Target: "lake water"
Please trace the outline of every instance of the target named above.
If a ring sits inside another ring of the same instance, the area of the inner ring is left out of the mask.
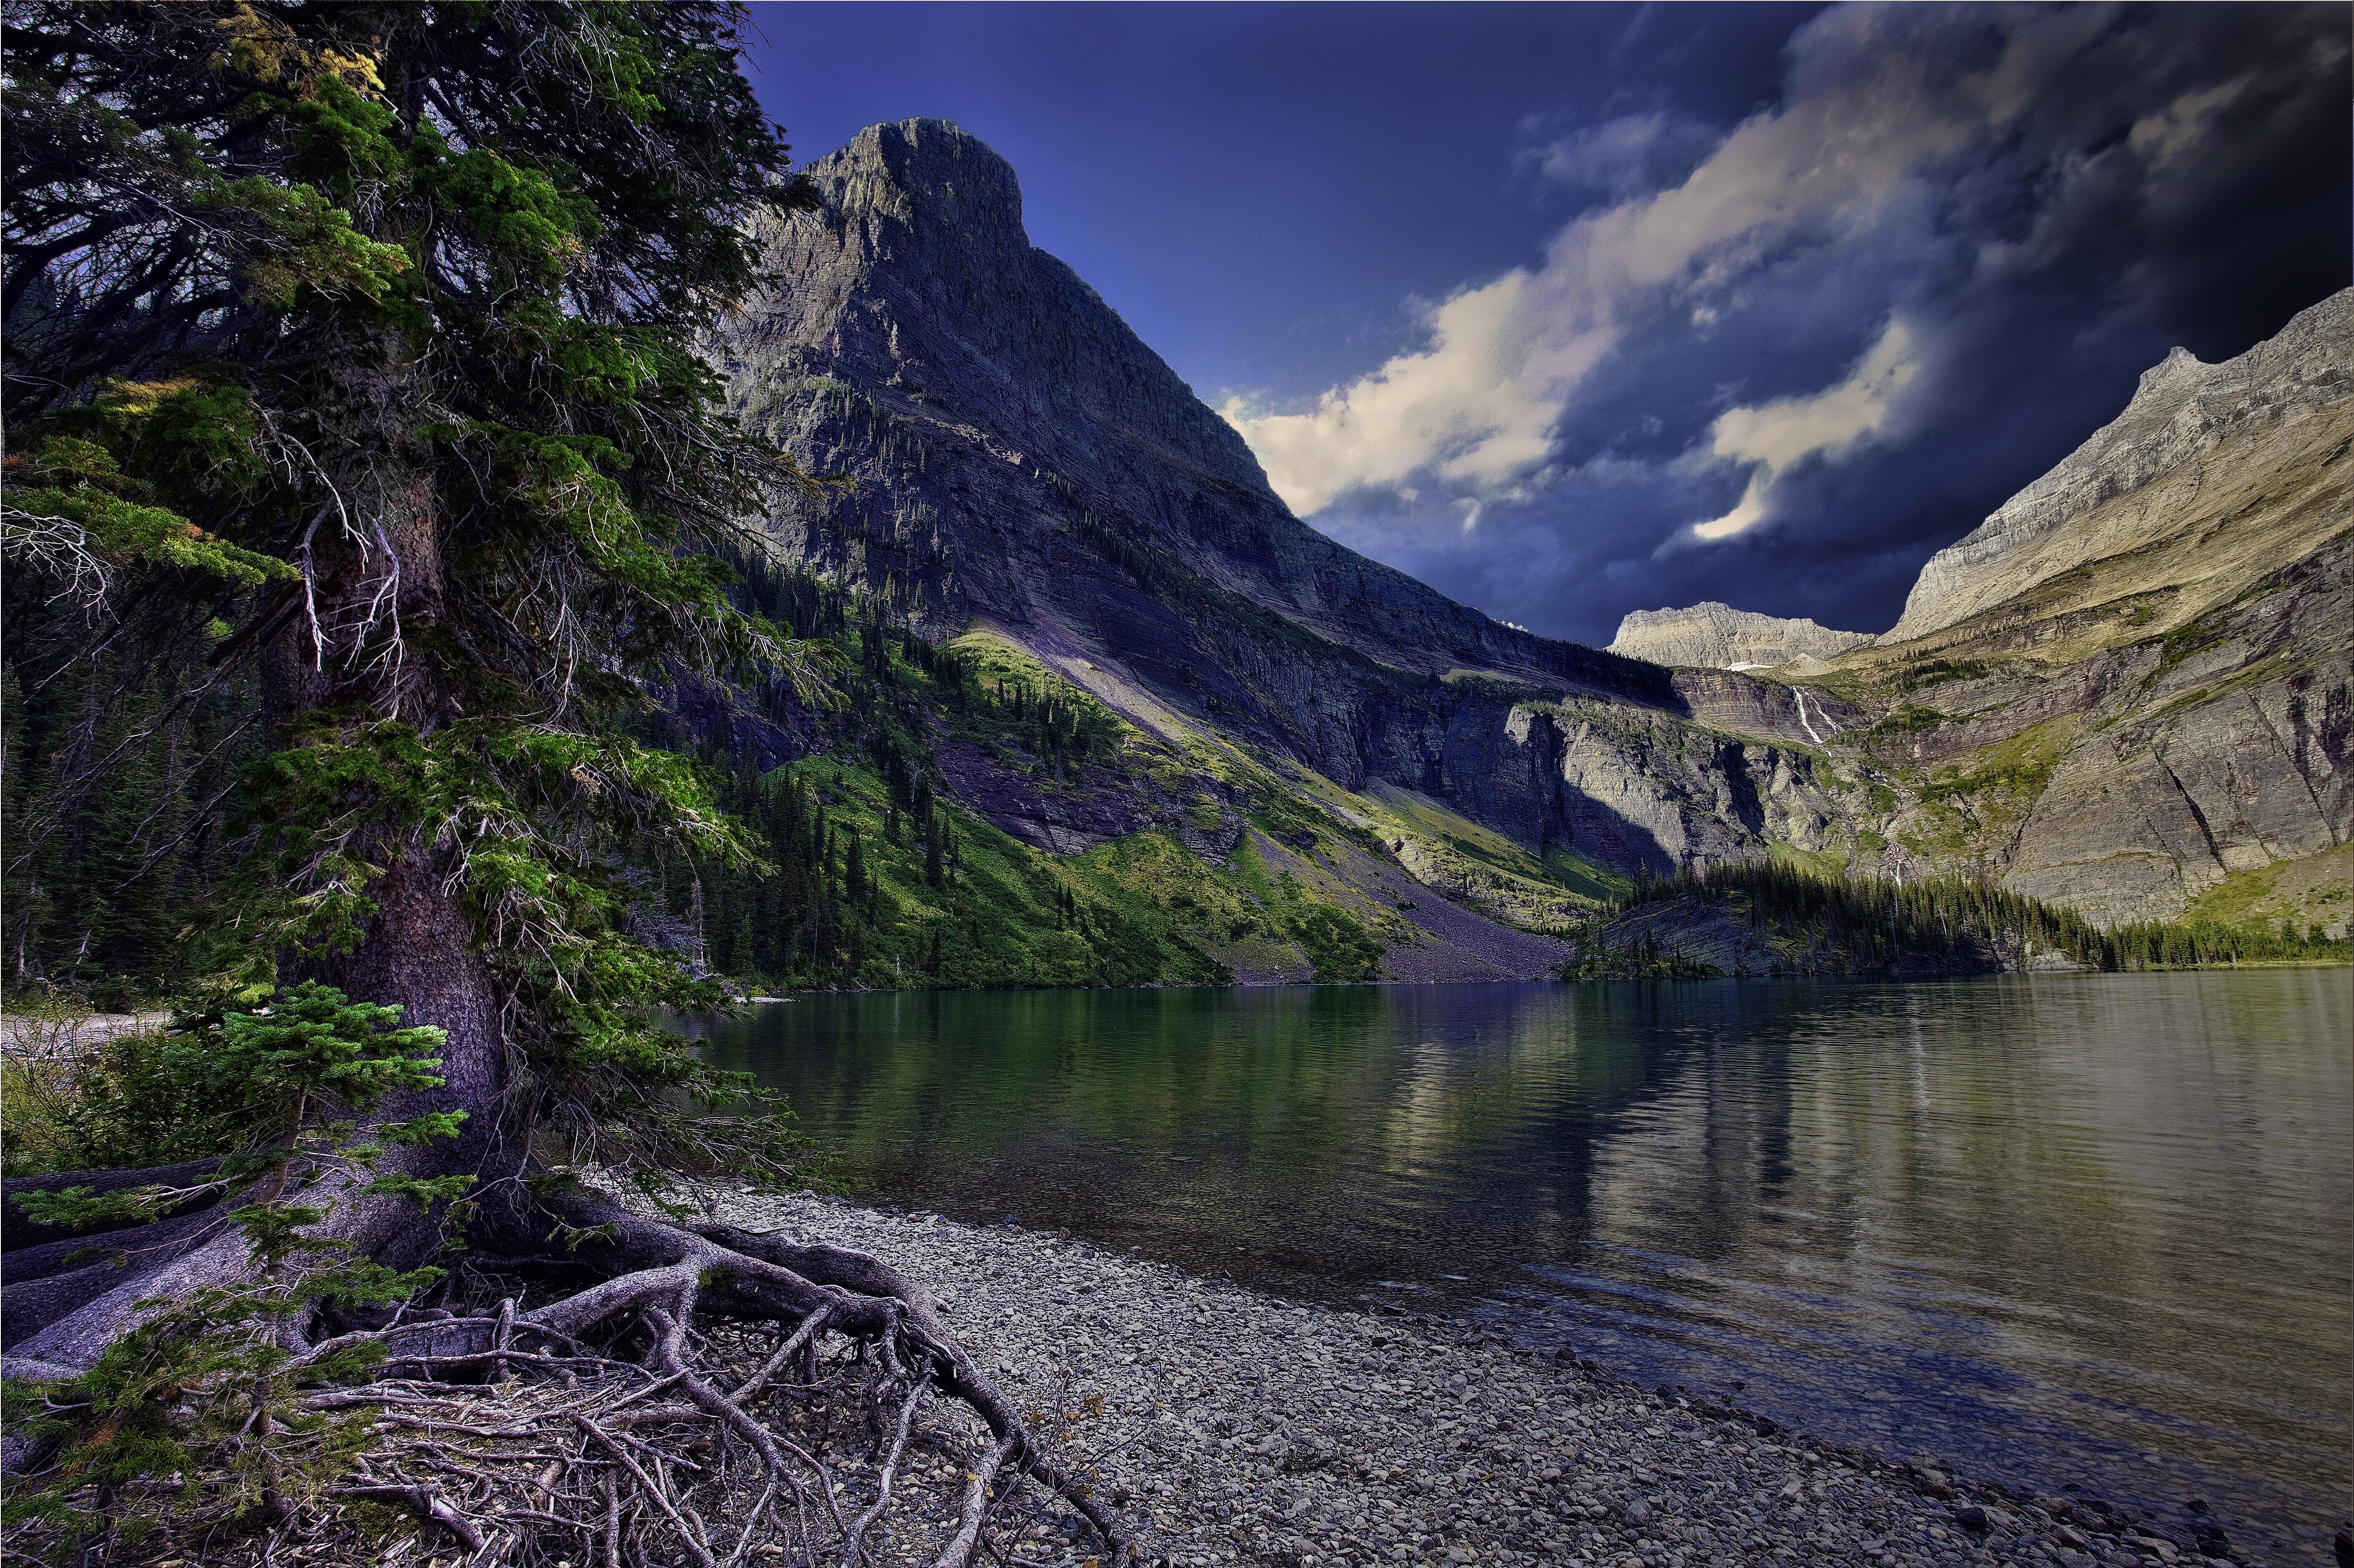
[[[1054,1228],[1307,1299],[1363,1300],[1479,1319],[1547,1348],[1563,1343],[1627,1376],[1716,1393],[1841,1445],[1935,1456],[1969,1476],[2101,1496],[2179,1531],[2201,1499],[2253,1561],[2322,1563],[2354,1483],[2354,976],[2343,969],[2172,975],[2019,978],[1914,984],[1779,981],[885,994],[808,998],[695,1026],[714,1059],[781,1088],[868,1200]]]

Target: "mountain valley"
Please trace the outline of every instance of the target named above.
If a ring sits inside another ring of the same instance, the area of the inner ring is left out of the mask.
[[[1830,632],[1769,670],[1668,666],[1522,632],[1347,549],[1290,515],[1241,440],[1066,266],[1027,244],[1014,172],[985,145],[943,121],[875,126],[808,169],[823,207],[768,221],[768,281],[709,346],[737,418],[827,485],[767,518],[771,568],[823,611],[899,695],[823,714],[714,687],[680,705],[705,747],[867,788],[836,797],[878,854],[917,777],[1026,887],[1025,908],[1119,906],[1193,956],[1120,979],[1492,978],[1548,973],[1574,950],[1565,939],[1642,876],[1768,858],[1824,872],[1983,877],[2105,921],[2202,916],[2348,925],[2348,750],[2354,688],[2348,648],[2354,290],[2306,312],[2279,339],[2222,367],[2169,359],[2117,422],[1927,569],[1903,623],[1879,640]],[[975,692],[1065,727],[986,735],[960,719]],[[901,918],[916,933],[949,917],[907,843]]]

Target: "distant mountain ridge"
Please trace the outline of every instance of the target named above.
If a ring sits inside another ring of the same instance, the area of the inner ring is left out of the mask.
[[[1802,658],[1827,659],[1873,641],[1872,635],[1828,629],[1808,619],[1788,619],[1740,610],[1718,601],[1706,601],[1688,608],[1631,612],[1622,619],[1608,652],[1660,664],[1741,670],[1782,665]]]

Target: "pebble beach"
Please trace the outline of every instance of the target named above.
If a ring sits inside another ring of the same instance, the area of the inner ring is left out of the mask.
[[[806,1194],[716,1198],[716,1218],[870,1251],[930,1284],[968,1350],[1139,1531],[1146,1560],[1174,1567],[1368,1568],[1378,1563],[1585,1564],[1622,1568],[1819,1564],[2212,1565],[2234,1561],[2225,1536],[2168,1540],[2097,1499],[1972,1486],[1919,1455],[1903,1461],[1828,1447],[1703,1394],[1641,1389],[1559,1349],[1514,1344],[1467,1325],[1404,1313],[1303,1306],[1051,1234],[885,1210]],[[1099,1550],[1060,1505],[1017,1495],[1002,1503],[1010,1563],[1081,1565]],[[956,1475],[981,1429],[958,1410],[934,1412],[933,1526],[945,1530]],[[913,1561],[934,1532],[920,1516],[896,1545]],[[926,1493],[920,1467],[907,1495]]]

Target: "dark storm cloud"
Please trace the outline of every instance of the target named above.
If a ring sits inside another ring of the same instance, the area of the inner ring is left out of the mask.
[[[2336,5],[2022,9],[1869,6],[1826,11],[1789,40],[1780,101],[1702,146],[1690,120],[1646,111],[1563,129],[1523,158],[1594,200],[1552,238],[1543,259],[1422,310],[1423,344],[1296,411],[1228,405],[1287,499],[1327,531],[1501,617],[1551,633],[1606,641],[1624,610],[1710,599],[1872,631],[1892,623],[1919,565],[2118,411],[2140,372],[2179,343],[2209,360],[2236,353],[2349,280],[2349,10]]]

